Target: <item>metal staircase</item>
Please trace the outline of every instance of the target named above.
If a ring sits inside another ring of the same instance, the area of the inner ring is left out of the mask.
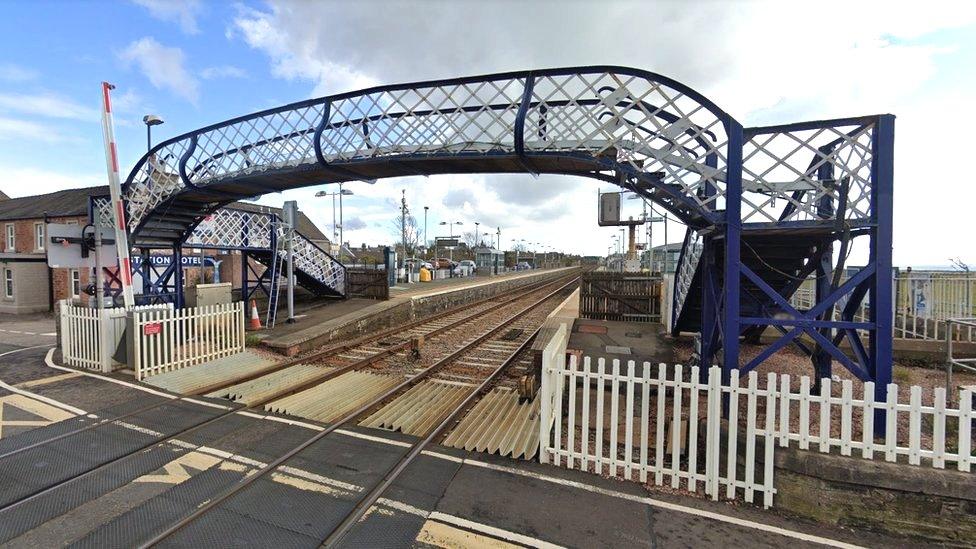
[[[193,225],[192,232],[184,239],[175,229],[175,223],[168,225],[160,219],[172,218],[168,214],[154,218],[152,228],[132,240],[133,248],[146,250],[163,247],[169,249],[182,247],[221,250],[236,250],[264,265],[269,271],[271,287],[266,289],[270,300],[275,303],[280,269],[278,264],[286,255],[280,228],[283,223],[276,210],[268,208],[248,208],[228,206],[218,210]],[[316,296],[325,297],[346,297],[346,268],[336,259],[296,229],[294,248],[296,282]],[[111,226],[110,213],[110,204],[107,197],[93,197],[91,208],[99,223]],[[174,282],[160,284],[164,287],[172,286]],[[177,246],[174,241],[183,243]]]

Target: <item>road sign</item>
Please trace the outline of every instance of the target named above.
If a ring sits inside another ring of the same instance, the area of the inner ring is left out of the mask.
[[[161,333],[162,329],[162,324],[157,322],[155,323],[148,323],[143,326],[143,335],[156,335]]]
[[[435,243],[438,248],[445,248],[449,249],[459,247],[459,238],[454,238],[438,237],[435,239]]]
[[[59,224],[47,223],[46,228],[46,234],[49,240],[46,244],[48,265],[53,268],[70,267],[79,268],[94,267],[95,252],[93,248],[88,252],[86,258],[82,248],[83,226],[75,224]],[[103,243],[99,251],[103,266],[112,267],[117,266],[117,248],[114,243],[114,231],[110,228],[101,228]],[[87,227],[86,236],[93,235],[95,228]]]

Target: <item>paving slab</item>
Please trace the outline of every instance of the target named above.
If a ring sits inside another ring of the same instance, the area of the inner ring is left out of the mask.
[[[580,351],[586,356],[596,357],[617,358],[623,363],[632,359],[638,364],[646,361],[655,366],[662,362],[672,365],[676,360],[673,344],[668,337],[666,328],[662,324],[582,319],[575,319],[567,348]]]

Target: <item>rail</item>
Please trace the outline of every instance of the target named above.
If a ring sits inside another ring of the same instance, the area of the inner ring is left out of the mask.
[[[151,547],[163,541],[256,481],[285,464],[289,460],[344,425],[357,419],[406,389],[412,387],[505,328],[512,322],[544,303],[574,282],[563,285],[510,316],[488,331],[443,358],[352,411],[347,413],[316,434],[251,474],[246,476],[228,488],[214,495],[188,515],[140,546],[144,548]],[[366,509],[361,509],[357,504],[350,515],[357,514],[354,523]],[[372,492],[363,497],[372,497]],[[453,415],[457,412],[457,408],[449,415]],[[396,475],[402,467],[395,470]]]

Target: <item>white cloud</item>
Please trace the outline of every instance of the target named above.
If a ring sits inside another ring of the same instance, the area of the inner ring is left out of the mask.
[[[939,162],[917,151],[932,150],[931,140],[937,140],[940,158],[962,158],[972,111],[969,98],[976,93],[972,81],[959,78],[969,68],[945,64],[956,51],[931,38],[934,32],[976,25],[976,4],[929,1],[922,10],[912,2],[821,2],[813,6],[787,2],[529,3],[507,4],[387,2],[378,18],[375,3],[271,1],[267,9],[240,8],[227,34],[268,56],[273,76],[288,80],[309,82],[313,96],[342,92],[373,85],[543,67],[615,64],[647,69],[674,78],[700,91],[746,125],[782,123],[883,112],[897,114],[895,263],[942,263],[959,246],[936,233],[966,234],[969,204],[976,202],[976,194],[952,162]],[[568,178],[498,175],[413,178],[384,181],[346,203],[366,221],[377,212],[358,212],[356,204],[383,205],[387,218],[395,215],[386,200],[397,201],[400,187],[408,187],[408,201],[448,211],[444,198],[466,217],[495,220],[522,238],[547,239],[592,252],[604,252],[611,230],[595,227],[595,183]],[[965,87],[952,93],[936,92],[936,82]],[[390,239],[383,229],[369,234],[379,242]],[[671,241],[681,238],[681,232],[672,225]],[[941,152],[946,146],[956,152],[951,156]]]
[[[17,83],[27,82],[37,79],[39,75],[38,71],[13,64],[0,64],[0,80]]]
[[[164,46],[151,37],[145,37],[131,43],[119,54],[119,58],[126,63],[135,63],[143,74],[155,88],[168,90],[175,95],[196,105],[199,98],[199,81],[185,68],[185,56],[181,48]]]
[[[165,21],[178,23],[184,33],[191,34],[196,34],[200,32],[196,21],[204,6],[199,0],[131,0],[136,4],[146,8],[152,17]]]
[[[106,177],[103,175],[87,173],[81,174],[71,174],[40,169],[9,166],[0,166],[0,172],[4,173],[3,182],[3,191],[13,198],[47,193],[65,189],[88,187],[106,184]]]
[[[241,36],[249,46],[267,53],[272,58],[272,75],[288,80],[309,80],[317,83],[312,95],[324,95],[347,89],[355,89],[374,85],[374,81],[350,65],[329,60],[333,56],[324,55],[318,49],[317,31],[302,33],[311,42],[296,46],[291,28],[283,28],[275,15],[245,7],[238,7],[239,12],[228,32],[228,37]],[[320,10],[315,9],[308,15],[313,15],[313,19],[307,22],[311,26],[316,26],[322,23]],[[331,24],[326,28],[332,28]]]
[[[8,118],[0,116],[0,141],[13,141],[28,140],[52,143],[61,142],[66,139],[61,135],[57,129],[37,122]]]
[[[52,118],[62,118],[89,121],[98,121],[99,113],[96,108],[82,105],[70,99],[48,93],[0,94],[0,110]]]
[[[200,74],[202,79],[233,78],[243,78],[247,76],[247,72],[241,68],[229,65],[221,65],[223,66],[208,67],[201,70]]]

